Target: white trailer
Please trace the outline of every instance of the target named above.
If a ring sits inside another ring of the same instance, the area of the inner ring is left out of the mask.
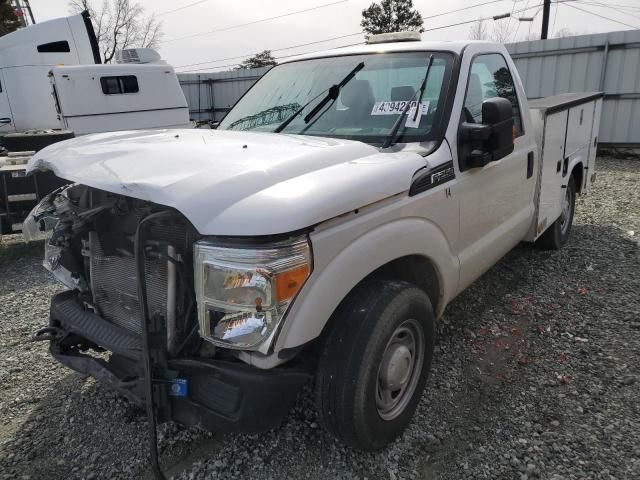
[[[118,52],[117,64],[100,65],[100,54],[89,15],[85,12],[78,15],[44,22],[12,33],[0,38],[0,144],[6,151],[0,155],[0,234],[20,231],[23,219],[36,201],[63,182],[50,174],[25,175],[25,165],[30,152],[36,152],[48,145],[80,135],[122,130],[177,128],[191,127],[187,103],[173,68],[161,59],[158,53],[150,49],[134,49]]]

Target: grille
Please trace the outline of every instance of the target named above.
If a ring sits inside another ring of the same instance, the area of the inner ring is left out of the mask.
[[[136,263],[134,256],[106,255],[102,245],[96,233],[91,233],[91,284],[95,303],[104,319],[135,333],[141,334],[141,314],[137,291]],[[145,275],[147,290],[148,312],[150,316],[161,313],[166,319],[168,269],[166,260],[154,259],[146,259],[145,264]],[[167,227],[150,228],[150,234],[148,238],[171,241],[175,245],[179,245],[184,242],[184,234],[175,228]]]

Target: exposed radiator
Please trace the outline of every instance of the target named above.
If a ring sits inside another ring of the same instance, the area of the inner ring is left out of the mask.
[[[140,305],[138,300],[135,257],[123,255],[106,255],[97,234],[93,231],[90,235],[90,249],[91,287],[95,304],[98,308],[102,317],[119,326],[136,333],[141,334]],[[167,293],[168,271],[167,261],[163,259],[146,259],[145,264],[145,275],[147,288],[148,312],[150,316],[160,313],[166,319],[167,313]],[[184,233],[167,227],[152,228],[150,238],[157,240],[168,240],[180,245],[184,238]]]

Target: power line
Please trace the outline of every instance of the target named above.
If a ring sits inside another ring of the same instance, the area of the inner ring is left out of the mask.
[[[494,0],[486,2],[477,4],[449,11],[444,12],[426,17],[422,17],[423,20],[435,18],[453,13],[459,12],[475,8],[486,5],[498,3],[507,1],[509,0]],[[517,0],[514,0],[514,4],[515,2]]]
[[[610,5],[604,4],[599,2],[581,1],[578,3],[585,4],[586,4],[598,7],[605,8],[610,8]],[[640,19],[640,16],[627,12],[620,12],[635,18]],[[636,13],[640,13],[640,12],[637,12],[633,11]]]
[[[274,49],[269,50],[273,52],[287,50],[300,47],[307,46],[350,37],[358,35],[362,35],[362,32],[358,32],[356,33],[348,34],[321,40],[295,45]],[[177,66],[174,68],[180,68],[193,66],[230,60],[239,58],[243,58],[248,57],[255,54],[257,52],[253,52],[247,54],[224,58],[182,65]]]
[[[156,16],[161,16],[176,12],[182,10],[186,9],[193,6],[210,1],[208,0],[198,0],[198,1],[185,5],[181,7],[166,11],[161,12],[156,14]]]
[[[553,38],[553,35],[555,31],[555,27],[558,15],[559,8],[560,4],[556,5],[554,14],[554,18],[551,30],[551,35]]]
[[[510,26],[513,14],[513,12],[515,9],[517,0],[513,0],[512,8],[510,13],[509,15],[507,27],[508,29]],[[520,23],[519,21],[516,23]]]
[[[517,36],[520,26],[520,24],[523,22],[518,21],[516,31],[514,35],[514,41],[517,41]],[[527,0],[525,5],[525,9],[528,5],[530,0]],[[514,5],[515,7],[515,3],[514,1]]]
[[[595,16],[626,26],[631,28],[638,29],[639,27],[617,20],[605,16],[576,6],[575,5],[571,5],[567,3],[567,6]]]
[[[298,56],[307,54],[318,53],[326,50],[316,50],[314,51],[300,52],[298,53],[279,56],[273,58],[276,60]],[[184,70],[177,73],[186,73],[198,71],[203,70],[207,68],[223,68],[237,66],[237,62],[232,64],[222,65],[218,66],[198,68],[196,69]],[[365,42],[356,43],[344,45],[334,48],[344,48],[352,46],[361,45]]]
[[[459,12],[486,5],[503,2],[509,0],[493,0],[457,9],[456,9],[425,17],[421,17],[424,19],[430,19],[450,14]],[[327,42],[328,41],[340,39],[362,34],[362,32],[357,32],[355,33],[349,34],[308,43],[276,49],[271,49],[271,51],[280,51],[298,47]],[[249,54],[212,60],[177,66],[177,68],[187,67],[212,63],[246,57],[256,54],[255,52]],[[208,0],[200,0],[204,2]],[[527,0],[527,6],[529,1]]]
[[[363,34],[360,32],[354,33],[312,42],[275,49],[271,49],[271,51],[281,51],[299,47],[306,46]],[[494,20],[496,16],[491,16],[441,26],[425,29],[424,32],[434,31],[443,29],[477,22],[487,20]],[[254,55],[259,52],[253,52],[253,53],[231,57],[206,61],[182,65],[174,68],[178,68],[194,66],[247,57]],[[186,73],[192,71],[197,71],[212,68],[222,68],[237,65],[235,64],[224,65],[205,67],[187,70],[183,70],[182,73]],[[543,4],[536,4],[538,5],[526,6],[523,9],[515,10],[510,14],[506,14],[506,17],[510,17],[513,14],[540,7]],[[300,55],[308,53],[315,53],[319,51],[305,52],[273,58],[277,59]],[[341,48],[349,46],[358,45],[362,44],[363,42],[346,45],[337,48]],[[496,3],[495,1],[489,3]]]
[[[225,31],[268,21],[316,10],[348,2],[350,0],[341,0],[330,3],[324,4],[309,8],[288,13],[271,17],[261,19],[250,22],[234,25],[227,27],[212,30],[208,31],[162,41],[159,43],[165,43],[197,37]]]
[[[635,6],[619,4],[607,4],[607,6],[612,7],[616,7],[624,9],[636,10],[640,10],[640,6]],[[588,3],[590,2],[585,2],[581,1],[581,3]]]

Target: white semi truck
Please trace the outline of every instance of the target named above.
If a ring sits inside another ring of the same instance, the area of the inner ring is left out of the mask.
[[[0,234],[18,231],[26,214],[40,198],[62,183],[51,174],[39,174],[25,178],[25,164],[31,154],[52,143],[83,134],[128,129],[189,127],[189,120],[187,103],[172,67],[163,62],[155,51],[148,49],[135,49],[118,52],[118,64],[102,65],[91,20],[86,13],[36,24],[4,36],[0,38],[0,145],[5,149],[0,158]]]
[[[534,242],[545,248],[560,249],[569,239],[577,194],[585,194],[593,181],[602,93],[567,94],[528,102],[514,64],[503,45],[485,42],[426,42],[373,36],[369,45],[327,51],[290,59],[274,67],[241,98],[216,130],[112,133],[69,140],[42,150],[30,161],[29,172],[49,171],[75,184],[44,199],[25,223],[27,236],[46,229],[45,265],[70,289],[52,299],[50,323],[34,336],[50,342],[51,355],[68,367],[95,377],[148,408],[153,446],[155,419],[202,424],[214,430],[254,431],[272,427],[286,414],[302,385],[314,376],[319,417],[325,427],[348,445],[367,450],[382,449],[407,427],[425,387],[434,350],[435,323],[449,302],[520,242]],[[108,361],[91,353],[95,349],[112,352]]]

